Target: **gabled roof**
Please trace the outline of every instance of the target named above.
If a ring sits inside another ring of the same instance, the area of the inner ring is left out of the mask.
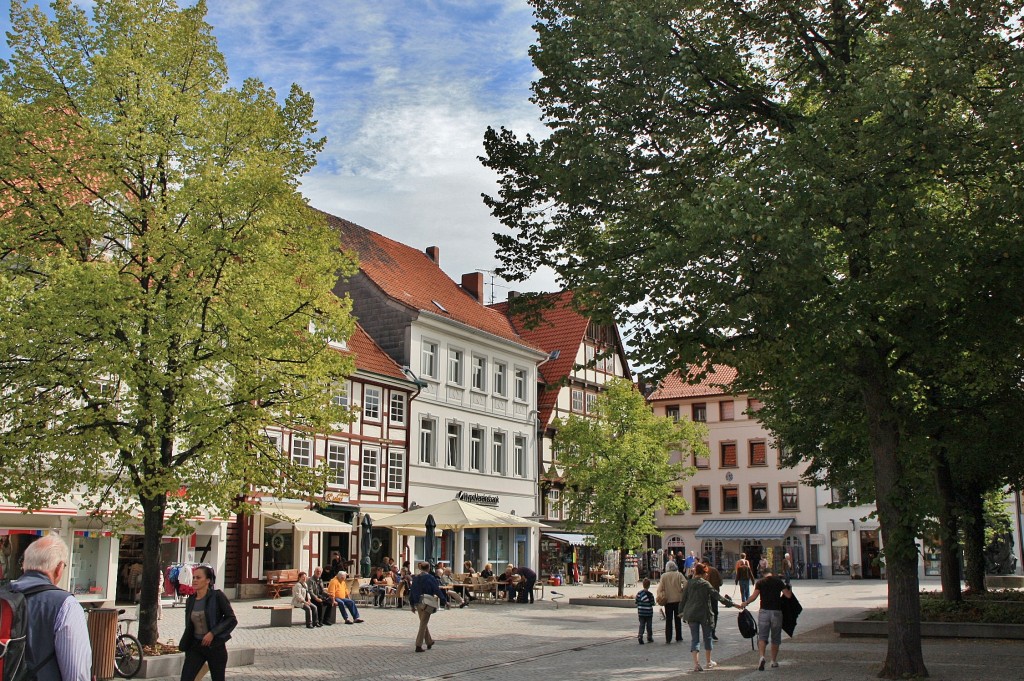
[[[347,351],[353,356],[357,370],[368,372],[383,376],[409,381],[399,365],[377,345],[361,326],[357,324],[347,344]]]
[[[559,354],[558,358],[549,360],[539,367],[542,379],[551,389],[541,390],[538,399],[539,416],[541,423],[547,424],[557,401],[559,384],[573,371],[579,348],[584,341],[590,319],[577,311],[572,307],[573,291],[565,291],[545,295],[551,305],[540,311],[541,322],[533,328],[526,328],[525,314],[510,316],[514,328],[523,337],[550,354],[557,350]],[[505,315],[509,315],[510,303],[504,302],[489,306]],[[617,339],[619,346],[615,349],[626,362],[621,349],[621,339]],[[626,377],[630,376],[627,364]]]
[[[449,277],[425,253],[390,239],[349,221],[323,213],[331,227],[339,233],[342,246],[358,255],[360,271],[392,300],[413,309],[451,320],[532,349],[537,349],[517,334],[506,316],[483,305]]]
[[[701,368],[695,365],[688,365],[687,379],[683,379],[681,372],[677,370],[671,373],[664,378],[657,389],[648,396],[648,401],[652,401],[732,394],[731,387],[737,377],[737,372],[735,368],[719,364],[714,364],[705,376],[699,381],[691,384],[688,380],[698,375]]]

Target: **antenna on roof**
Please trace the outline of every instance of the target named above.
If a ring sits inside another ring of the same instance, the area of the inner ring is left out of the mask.
[[[490,282],[485,282],[485,286],[490,286],[490,293],[488,297],[488,305],[494,304],[495,300],[495,288],[500,288],[507,289],[511,287],[502,285],[495,283],[495,279],[498,278],[495,270],[477,269],[475,271],[484,273],[490,275]]]

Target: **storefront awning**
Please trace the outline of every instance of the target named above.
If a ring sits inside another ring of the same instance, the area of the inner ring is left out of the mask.
[[[337,520],[308,509],[296,508],[285,508],[277,504],[267,504],[261,508],[263,513],[279,521],[272,524],[267,525],[266,529],[279,530],[294,528],[303,531],[322,531],[348,533],[352,531],[352,525]]]
[[[581,546],[589,544],[593,542],[593,536],[588,534],[570,533],[556,533],[544,532],[542,536],[561,542],[576,546]]]
[[[697,539],[716,539],[725,540],[748,539],[773,539],[780,540],[784,538],[790,526],[794,522],[794,518],[767,518],[763,519],[725,520],[705,520],[695,534]]]

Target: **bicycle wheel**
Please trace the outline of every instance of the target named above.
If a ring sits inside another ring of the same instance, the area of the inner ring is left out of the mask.
[[[116,641],[114,665],[116,674],[124,678],[132,678],[141,670],[143,655],[142,646],[136,637],[130,634],[119,634]]]

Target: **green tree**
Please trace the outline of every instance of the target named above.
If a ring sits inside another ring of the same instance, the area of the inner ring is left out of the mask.
[[[56,0],[48,13],[13,2],[10,63],[0,64],[0,204],[5,212],[0,231],[0,388],[3,392],[0,462],[6,498],[34,509],[74,494],[120,523],[142,523],[144,547],[140,640],[155,642],[159,545],[166,528],[183,530],[187,518],[206,512],[233,513],[239,496],[254,488],[289,496],[309,496],[324,488],[319,472],[294,463],[265,440],[266,425],[319,431],[345,415],[327,399],[352,362],[329,346],[351,333],[350,304],[331,293],[339,275],[354,272],[354,263],[297,192],[298,178],[312,167],[323,142],[315,137],[311,98],[295,86],[281,104],[272,90],[252,79],[233,89],[205,16],[205,2],[181,10],[170,0],[99,0],[91,20],[70,1]]]
[[[674,451],[676,460],[689,460],[691,453],[705,449],[701,426],[687,420],[676,423],[672,419],[654,416],[644,398],[628,380],[614,379],[607,384],[607,390],[598,396],[594,412],[586,417],[573,415],[559,425],[554,445],[559,463],[564,467],[565,487],[562,498],[566,514],[566,525],[571,529],[584,529],[593,535],[596,546],[619,549],[618,594],[622,596],[626,553],[641,548],[647,535],[657,533],[653,514],[660,509],[676,514],[688,507],[678,493],[680,483],[692,474],[692,469],[672,461]]]
[[[541,266],[553,267],[565,287],[592,294],[594,318],[617,316],[633,328],[637,359],[664,370],[711,361],[736,366],[745,390],[759,391],[780,422],[796,400],[809,411],[792,418],[821,423],[820,415],[850,414],[845,425],[867,453],[886,551],[890,620],[883,677],[927,676],[920,643],[916,536],[920,529],[920,448],[913,441],[924,374],[915,373],[916,358],[926,367],[959,360],[948,349],[990,347],[1019,360],[1024,254],[1018,245],[1024,209],[1022,127],[1024,54],[1019,39],[1020,1],[872,3],[827,2],[635,0],[533,0],[539,42],[530,51],[539,73],[533,96],[551,133],[545,139],[519,138],[510,130],[486,131],[484,164],[500,173],[499,194],[484,200],[512,232],[497,234],[503,277],[525,277]],[[811,455],[816,437],[786,443]],[[1002,314],[971,316],[974,305]]]

